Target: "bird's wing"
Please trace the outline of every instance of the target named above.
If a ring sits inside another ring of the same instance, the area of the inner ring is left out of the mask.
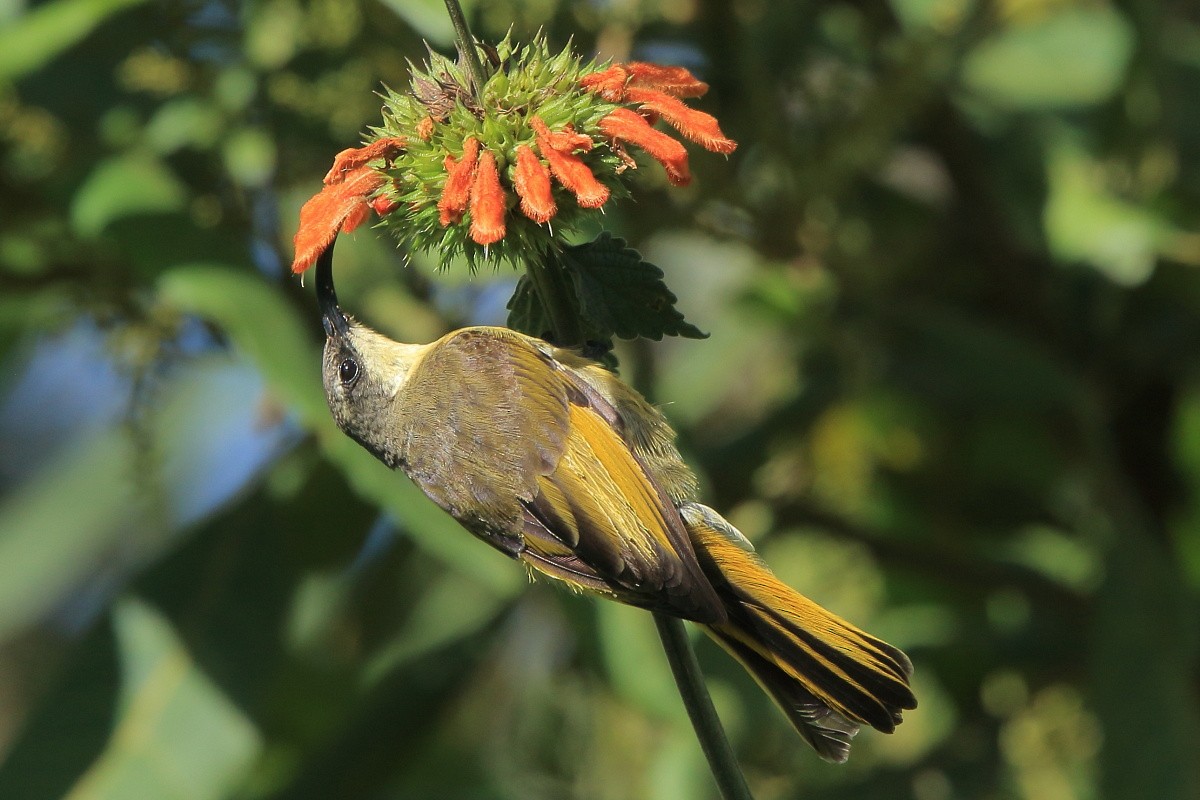
[[[647,608],[665,610],[700,622],[724,619],[723,605],[699,566],[685,527],[672,503],[609,422],[614,412],[602,399],[584,394],[561,365],[528,338],[504,329],[481,328],[459,331],[436,343],[414,368],[398,402],[407,409],[401,449],[405,471],[433,499],[477,535],[548,575]]]
[[[550,574],[570,580],[638,606],[665,611],[700,622],[720,621],[725,617],[724,606],[699,564],[678,512],[635,455],[607,421],[604,414],[577,394],[569,404],[569,432],[564,453],[555,470],[539,479],[539,494],[527,505],[526,548],[523,557],[534,566]],[[578,575],[589,572],[601,580],[601,587],[590,585]]]
[[[553,470],[563,455],[569,427],[567,389],[556,376],[545,355],[516,335],[506,335],[499,329],[467,329],[450,334],[434,344],[413,368],[395,403],[405,411],[399,446],[402,468],[430,498],[478,535],[513,556],[519,552],[524,513],[521,501],[530,501],[539,493],[538,477]]]

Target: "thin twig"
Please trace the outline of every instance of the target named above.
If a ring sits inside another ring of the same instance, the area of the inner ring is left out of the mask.
[[[683,621],[675,617],[656,612],[653,616],[682,699],[721,794],[724,800],[752,800],[752,796],[706,687],[703,674],[687,636]]]

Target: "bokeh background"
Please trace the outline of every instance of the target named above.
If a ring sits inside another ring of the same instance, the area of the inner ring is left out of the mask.
[[[588,55],[686,64],[713,86],[701,103],[742,146],[728,159],[694,152],[692,187],[669,191],[657,166],[644,169],[638,202],[609,210],[603,222],[663,268],[683,310],[711,339],[622,345],[622,373],[666,409],[711,503],[743,529],[785,580],[913,655],[920,706],[892,737],[864,731],[847,766],[821,764],[738,667],[706,640],[696,645],[757,798],[1179,798],[1200,798],[1200,64],[1200,6],[1184,0],[733,0],[500,0],[468,6],[480,37],[547,35]],[[446,53],[451,35],[441,0],[2,0],[0,33],[0,797],[12,800],[287,798],[706,798],[714,791],[646,614],[528,582],[523,570],[476,541],[332,427],[319,386],[320,329],[310,290],[286,273],[298,210],[337,153],[378,120],[380,84],[402,88],[426,41]],[[516,274],[434,270],[365,226],[338,247],[342,304],[393,337],[425,342],[462,323],[502,323]]]

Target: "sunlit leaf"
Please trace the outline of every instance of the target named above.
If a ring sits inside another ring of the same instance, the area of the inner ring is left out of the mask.
[[[193,97],[185,97],[167,102],[160,107],[146,125],[145,134],[152,147],[159,153],[168,154],[189,146],[200,148],[210,147],[215,143],[220,133],[222,121],[218,110],[212,104]]]
[[[261,737],[247,717],[199,669],[171,627],[158,612],[136,600],[125,599],[113,611],[122,664],[121,712],[108,747],[67,796],[68,800],[216,800],[227,796],[244,778],[261,745]]]
[[[594,241],[565,248],[562,253],[562,263],[575,286],[580,313],[595,339],[606,340],[614,335],[628,339],[642,337],[658,340],[667,335],[698,339],[708,337],[685,319],[675,306],[677,298],[664,283],[662,270],[645,260],[621,239],[602,232]]]
[[[154,158],[135,154],[110,158],[97,165],[77,192],[71,207],[71,218],[73,226],[81,235],[92,236],[99,234],[109,223],[124,217],[145,213],[157,213],[180,210],[186,201],[187,190],[166,165]]]
[[[0,79],[12,79],[38,69],[66,49],[78,43],[109,17],[146,0],[55,0],[37,5],[22,16],[0,28]]]
[[[1122,81],[1134,46],[1134,33],[1126,19],[1117,12],[1103,5],[1067,6],[1064,10],[1027,22],[1017,23],[978,45],[969,55],[964,67],[964,77],[968,88],[1004,107],[1016,109],[1072,108],[1092,105],[1111,97]]]
[[[1048,159],[1049,194],[1044,213],[1044,222],[1049,243],[1056,256],[1065,261],[1081,261],[1091,265],[1120,285],[1137,285],[1146,280],[1152,272],[1158,251],[1169,239],[1169,227],[1151,210],[1115,196],[1104,184],[1105,173],[1102,165],[1091,159],[1078,147],[1064,142],[1051,149]]]

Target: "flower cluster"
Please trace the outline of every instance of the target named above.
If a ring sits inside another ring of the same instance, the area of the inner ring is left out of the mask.
[[[386,93],[383,123],[365,146],[340,152],[326,177],[324,189],[303,206],[293,271],[305,271],[340,230],[350,231],[366,219],[372,209],[407,249],[437,251],[443,264],[462,252],[473,265],[482,256],[516,261],[547,246],[547,225],[569,230],[612,198],[627,195],[626,174],[638,165],[626,148],[634,146],[661,163],[672,185],[689,184],[688,154],[682,143],[653,125],[661,120],[683,137],[713,152],[729,154],[737,144],[723,135],[715,118],[685,104],[684,99],[702,96],[709,88],[685,69],[638,62],[600,67],[583,63],[568,50],[551,56],[543,39],[517,49],[507,40],[490,53],[491,73],[482,87],[474,87],[459,65],[434,54],[426,71],[413,70],[411,91]]]

